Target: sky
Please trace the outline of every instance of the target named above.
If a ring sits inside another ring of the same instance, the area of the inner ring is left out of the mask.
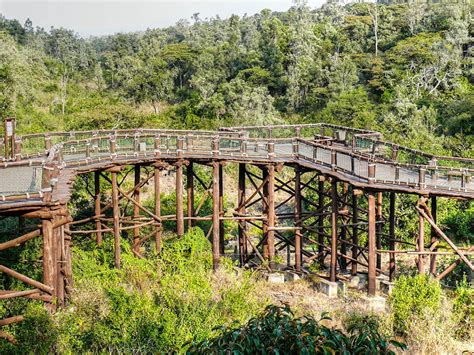
[[[27,18],[31,19],[34,26],[39,26],[49,30],[50,26],[67,28],[73,30],[83,37],[111,34],[121,32],[141,31],[149,28],[166,27],[174,24],[181,19],[190,19],[194,13],[199,13],[201,19],[218,16],[225,19],[233,13],[241,16],[245,14],[252,15],[266,8],[276,11],[284,11],[292,6],[292,0],[141,0],[101,0],[97,1],[89,0],[0,0],[0,13],[8,19],[16,19],[23,24]],[[317,7],[323,4],[326,0],[308,0],[308,6]]]

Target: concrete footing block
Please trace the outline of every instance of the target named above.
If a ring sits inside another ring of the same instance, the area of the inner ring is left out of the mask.
[[[288,282],[293,282],[298,280],[301,279],[301,276],[298,274],[294,272],[287,271],[284,275],[285,277],[285,281]]]
[[[378,276],[377,276],[375,281],[376,283],[376,289],[381,290],[381,283],[384,282],[389,282],[389,277],[384,275],[380,275]]]
[[[329,297],[330,298],[336,298],[338,295],[338,283],[336,282],[332,282],[324,279],[320,279],[316,286],[319,292],[323,293]]]
[[[275,273],[270,273],[266,274],[266,280],[271,283],[284,283],[285,281],[285,275],[284,273],[280,273],[274,272]]]
[[[369,311],[378,313],[379,312],[385,312],[386,310],[386,300],[384,297],[380,296],[371,296],[367,295],[362,297],[362,298],[365,302]]]
[[[381,281],[380,284],[380,291],[385,294],[387,295],[391,295],[392,292],[394,287],[394,283],[387,281]]]
[[[356,290],[361,290],[366,288],[367,284],[367,275],[363,274],[356,274],[358,275],[351,276],[349,280],[348,287],[358,289]]]
[[[337,281],[337,292],[339,297],[343,297],[341,298],[347,297],[347,283],[343,281]]]

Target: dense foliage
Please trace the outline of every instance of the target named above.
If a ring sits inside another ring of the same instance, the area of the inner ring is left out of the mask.
[[[402,334],[407,334],[408,330],[408,320],[414,316],[422,316],[427,312],[438,313],[441,308],[441,288],[438,282],[431,280],[425,275],[419,275],[412,277],[401,276],[395,283],[396,286],[391,296],[390,301],[394,319],[394,327],[396,331]]]
[[[243,322],[261,310],[266,301],[256,291],[259,284],[250,271],[234,270],[232,264],[223,260],[223,266],[217,274],[212,271],[212,256],[210,243],[199,228],[195,228],[181,238],[168,241],[159,258],[139,259],[134,256],[127,243],[123,242],[122,267],[119,271],[113,267],[112,243],[106,243],[103,249],[88,251],[82,246],[74,248],[74,269],[75,283],[69,307],[53,315],[48,314],[42,305],[29,301],[26,306],[22,303],[22,311],[25,315],[25,321],[13,326],[10,330],[19,342],[17,347],[4,341],[0,342],[0,353],[31,353],[44,354],[53,352],[64,353],[102,352],[125,353],[150,353],[179,351],[193,339],[203,340],[210,336],[214,327],[234,321]],[[0,309],[2,319],[9,309]],[[10,307],[16,302],[22,300],[11,300]]]
[[[268,306],[262,314],[250,320],[243,327],[221,327],[217,336],[199,343],[195,343],[188,349],[188,353],[209,354],[231,353],[236,354],[320,354],[365,354],[369,353],[390,354],[395,354],[392,349],[406,349],[405,345],[394,340],[390,340],[378,333],[376,323],[372,321],[354,323],[348,327],[348,336],[338,329],[326,327],[323,322],[330,319],[324,313],[319,321],[309,316],[297,318],[288,306],[282,307]]]
[[[0,102],[3,114],[16,114],[21,131],[31,131],[66,128],[128,127],[142,125],[168,125],[191,128],[214,127],[225,124],[266,123],[287,120],[325,121],[383,130],[388,137],[430,151],[472,155],[473,131],[472,49],[469,45],[472,34],[469,3],[424,4],[417,2],[393,5],[355,3],[342,7],[336,4],[327,4],[313,11],[300,0],[288,12],[276,13],[266,9],[253,16],[201,19],[197,13],[191,22],[184,20],[169,28],[84,39],[64,28],[47,30],[35,28],[29,20],[23,27],[15,20],[0,19],[1,38]]]
[[[456,334],[458,338],[470,340],[474,339],[474,289],[465,279],[461,282],[459,282],[454,292],[453,310],[455,321],[458,325]]]

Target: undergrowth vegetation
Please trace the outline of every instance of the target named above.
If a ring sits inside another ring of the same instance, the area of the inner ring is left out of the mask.
[[[458,285],[455,291],[443,290],[439,282],[426,275],[402,276],[396,281],[394,290],[390,298],[391,314],[394,332],[404,337],[408,344],[415,344],[419,351],[426,352],[450,351],[456,349],[455,341],[464,341],[471,344],[474,339],[473,323],[474,315],[474,289],[464,281]]]
[[[184,237],[167,239],[160,255],[148,258],[136,258],[125,240],[122,244],[122,269],[114,269],[112,241],[107,240],[101,248],[91,247],[85,242],[74,246],[73,268],[75,277],[68,306],[53,314],[48,313],[42,304],[31,300],[17,299],[0,304],[0,311],[4,316],[12,309],[22,309],[26,319],[5,329],[17,339],[17,345],[0,342],[0,353],[16,354],[31,353],[39,354],[58,353],[160,353],[164,352],[215,353],[234,351],[241,353],[269,352],[290,353],[387,353],[404,348],[405,341],[411,351],[437,352],[463,349],[473,339],[474,291],[466,281],[460,282],[454,290],[443,290],[440,284],[426,276],[400,276],[390,298],[390,313],[372,314],[363,309],[341,312],[325,298],[317,297],[321,310],[328,310],[319,319],[312,310],[274,306],[264,307],[270,304],[269,289],[250,271],[237,268],[230,259],[223,258],[219,270],[213,273],[211,245],[200,228],[193,228]]]
[[[69,307],[51,316],[39,304],[29,303],[25,316],[26,320],[13,328],[13,333],[18,340],[18,347],[4,343],[0,344],[0,352],[16,353],[49,353],[55,351],[61,353],[101,352],[126,353],[148,353],[182,351],[184,345],[194,339],[202,340],[210,336],[214,327],[234,321],[244,322],[263,308],[266,300],[257,298],[258,282],[249,271],[235,270],[231,262],[225,260],[217,273],[212,273],[212,257],[210,244],[200,229],[194,228],[182,238],[169,241],[158,259],[139,259],[134,257],[127,244],[123,243],[122,267],[119,271],[112,267],[111,245],[106,244],[102,250],[86,251],[74,248],[74,263],[75,283]]]
[[[193,343],[188,352],[200,354],[220,354],[224,353],[253,354],[258,353],[265,354],[269,353],[298,354],[366,354],[370,353],[395,354],[391,348],[406,349],[405,344],[387,338],[379,333],[376,321],[365,317],[364,322],[354,322],[347,327],[347,334],[338,329],[325,326],[323,322],[331,319],[324,313],[318,321],[310,316],[296,317],[289,307],[268,306],[264,312],[257,317],[253,318],[244,326],[222,327],[218,329],[215,337],[205,341]]]

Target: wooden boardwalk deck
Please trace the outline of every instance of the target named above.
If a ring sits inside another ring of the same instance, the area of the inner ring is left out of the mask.
[[[215,132],[205,131],[190,131],[147,130],[47,133],[42,136],[37,134],[19,137],[23,150],[15,154],[15,163],[5,160],[0,170],[0,209],[7,209],[12,200],[27,205],[33,199],[40,197],[53,185],[53,199],[66,199],[69,182],[70,171],[91,171],[114,165],[177,159],[179,154],[185,159],[219,160],[223,161],[267,163],[272,161],[287,164],[298,164],[338,178],[360,187],[368,187],[383,191],[395,191],[435,196],[445,196],[474,199],[474,159],[451,158],[448,164],[440,165],[436,157],[378,140],[379,133],[321,124],[307,125],[231,128]],[[398,151],[407,151],[418,160],[423,159],[423,163],[399,162],[393,153],[395,145]],[[44,173],[48,164],[57,170],[56,178]],[[302,137],[304,129],[322,133],[311,137]],[[362,140],[365,146],[362,150],[357,145],[357,140]],[[393,152],[390,158],[382,155],[389,149]],[[52,136],[58,143],[52,146]],[[373,134],[377,139],[365,138]],[[344,139],[334,138],[339,133]],[[183,146],[178,150],[178,142]],[[328,128],[331,134],[326,136]]]

